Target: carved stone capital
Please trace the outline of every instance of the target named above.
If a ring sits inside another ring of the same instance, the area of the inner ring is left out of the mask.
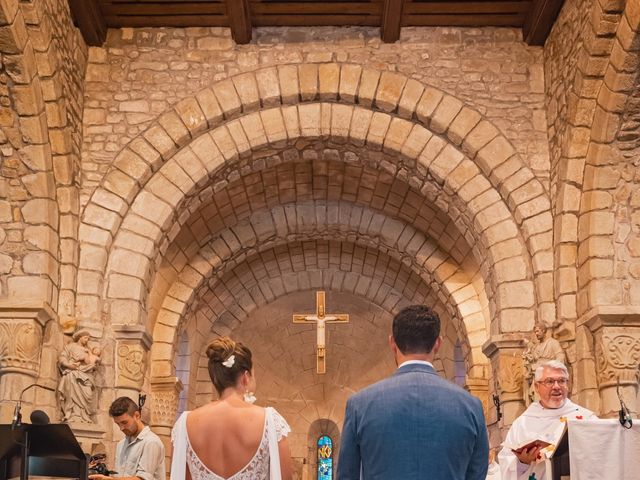
[[[113,328],[116,340],[116,388],[128,388],[140,391],[143,383],[146,370],[148,354],[151,344],[151,337],[143,326],[135,325],[113,325]]]
[[[56,318],[56,314],[46,303],[35,301],[1,300],[0,305],[0,374],[13,372],[25,374],[34,377],[38,376],[43,339],[44,327],[48,321]]]
[[[596,370],[600,387],[618,385],[637,385],[640,380],[640,330],[634,332],[625,328],[605,327],[594,333],[595,347]]]
[[[490,359],[498,353],[515,353],[520,354],[523,352],[525,345],[525,334],[517,333],[510,333],[508,334],[504,334],[492,335],[490,339],[485,342],[482,347],[483,353]]]
[[[496,388],[500,396],[501,402],[512,401],[523,401],[523,361],[522,354],[524,350],[525,341],[522,334],[503,334],[492,336],[483,346],[483,351],[490,359],[492,367],[497,383]]]
[[[635,312],[626,307],[603,307],[593,310],[580,319],[580,323],[586,325],[593,334],[594,339],[596,370],[600,388],[616,386],[618,382],[622,386],[637,386],[640,381],[640,311]]]
[[[151,383],[151,427],[172,427],[175,423],[178,410],[179,399],[183,386],[180,380],[175,377],[167,377],[163,378],[152,378]]]

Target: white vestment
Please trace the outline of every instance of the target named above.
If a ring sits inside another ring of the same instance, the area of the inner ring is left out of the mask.
[[[517,458],[510,448],[530,440],[541,439],[545,440],[558,431],[563,419],[576,419],[576,420],[597,418],[593,412],[574,403],[567,399],[562,407],[555,409],[544,408],[539,402],[532,403],[523,414],[514,421],[503,443],[504,447],[497,456],[501,472],[501,480],[528,480],[531,474],[535,473],[536,480],[544,480],[544,458],[530,465],[522,464]]]

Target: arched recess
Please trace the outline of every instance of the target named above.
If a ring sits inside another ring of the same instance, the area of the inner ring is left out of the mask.
[[[285,294],[294,291],[325,288],[355,294],[393,314],[413,301],[431,304],[446,322],[451,323],[460,338],[466,366],[486,367],[486,362],[480,350],[482,338],[486,333],[482,326],[469,334],[457,311],[443,301],[443,297],[408,266],[380,250],[361,246],[336,238],[329,240],[292,242],[266,248],[237,262],[224,272],[204,278],[197,290],[191,288],[190,299],[179,313],[163,309],[154,333],[157,334],[152,351],[152,376],[172,375],[173,345],[158,337],[172,327],[167,321],[187,322],[199,309],[205,308],[210,325],[200,325],[202,331],[221,335],[228,334],[252,312]],[[445,370],[449,377],[454,378],[454,362],[452,352],[449,356],[450,363]],[[193,345],[194,351],[203,351],[204,345]],[[480,342],[475,338],[480,334]],[[476,376],[483,377],[483,372]]]
[[[551,252],[540,234],[551,230],[549,203],[543,188],[514,152],[513,148],[492,124],[451,96],[395,74],[375,72],[353,65],[323,64],[304,67],[288,66],[261,70],[222,81],[193,98],[182,101],[119,154],[112,169],[85,209],[81,230],[83,267],[78,280],[78,307],[85,317],[95,318],[100,314],[102,298],[117,298],[120,293],[105,288],[103,278],[114,237],[122,225],[138,222],[154,246],[148,256],[151,265],[158,263],[158,253],[170,243],[168,236],[177,234],[175,220],[185,215],[184,202],[220,172],[262,148],[269,148],[303,139],[335,139],[337,143],[349,143],[376,151],[383,150],[405,159],[413,167],[402,172],[438,202],[446,205],[451,197],[458,199],[456,220],[465,227],[471,241],[491,260],[501,242],[514,238],[521,242],[519,254],[527,258],[530,270],[523,281],[502,283],[488,280],[500,308],[523,310],[520,320],[509,322],[495,330],[528,329],[534,318],[523,313],[537,301],[543,304],[553,300],[547,293],[551,268],[543,262],[530,262],[530,258],[546,258]],[[149,279],[139,276],[117,277],[123,290],[138,292],[140,298]],[[320,99],[344,103],[308,103]],[[315,82],[307,83],[309,71],[315,74]]]
[[[362,263],[372,269],[378,261],[378,251],[405,267],[433,290],[445,310],[458,321],[456,326],[463,336],[469,338],[468,350],[476,350],[476,358],[468,366],[485,364],[479,351],[486,338],[489,321],[483,314],[483,303],[473,283],[478,266],[471,270],[455,261],[432,240],[409,225],[389,218],[378,212],[346,203],[317,203],[311,202],[275,207],[268,211],[260,210],[240,224],[221,231],[218,237],[195,251],[190,259],[184,255],[191,243],[184,243],[181,256],[175,251],[167,257],[177,259],[172,269],[170,261],[158,274],[163,277],[165,288],[155,287],[161,292],[158,299],[162,302],[155,322],[153,360],[153,376],[170,374],[173,361],[172,347],[175,343],[175,333],[200,290],[214,279],[218,279],[244,261],[267,250],[296,242],[310,249],[310,239],[347,243],[362,252]],[[337,218],[369,219],[358,224],[332,224],[328,219],[333,216]],[[235,242],[231,247],[220,245],[220,238],[243,238],[243,243]],[[279,218],[287,217],[289,222],[278,222]],[[159,351],[169,356],[159,356]],[[482,378],[485,372],[477,374]]]
[[[495,264],[503,255],[502,246],[496,246],[496,236],[501,241],[519,237],[519,231],[506,206],[495,192],[484,190],[479,192],[470,185],[483,180],[476,166],[450,145],[445,145],[423,129],[423,133],[428,139],[418,158],[411,180],[417,182],[421,192],[452,216],[458,229],[469,235],[469,241],[475,245],[477,258],[485,258],[489,264]],[[134,201],[131,208],[132,215],[127,216],[121,230],[140,231],[140,222],[145,220],[156,227],[147,230],[147,235],[155,235],[155,243],[160,246],[151,254],[151,264],[141,257],[139,263],[126,262],[119,273],[107,273],[107,281],[114,280],[107,285],[106,296],[113,299],[124,298],[142,301],[153,270],[150,266],[178,233],[181,219],[173,220],[178,213],[188,214],[187,206],[191,198],[196,198],[196,203],[200,202],[199,190],[192,180],[188,180],[188,195],[169,181],[169,177],[176,181],[176,176],[164,171],[177,166],[168,162]],[[492,278],[494,271],[490,267],[484,270],[486,286],[495,294],[496,311],[505,308],[522,308],[525,330],[533,320],[532,308],[536,300],[530,270],[522,273],[522,280],[507,285]],[[369,118],[371,125],[361,119],[354,120],[354,129],[364,127],[370,133],[380,126],[375,126],[375,117],[358,108],[336,106],[325,103],[300,106],[296,116],[300,118],[301,128],[295,124],[288,136],[290,141],[295,141],[306,132],[314,138],[322,134],[315,125],[321,124],[322,114],[337,122],[344,120],[341,108],[346,108],[348,117],[363,115]],[[204,156],[203,162],[210,167],[224,168],[225,157],[232,162],[248,154],[249,142],[241,146],[239,152],[230,131],[241,127],[241,120],[229,130],[225,126],[198,138],[190,148],[192,153],[198,152]],[[264,130],[259,130],[260,122],[247,130],[265,140]],[[267,111],[262,115],[286,113],[277,108],[275,112]],[[526,248],[522,245],[516,255],[526,255]],[[107,199],[113,208],[116,198],[112,195]],[[512,324],[516,324],[517,312],[512,312]],[[259,114],[250,114],[254,117],[249,122],[260,120]],[[222,154],[218,148],[226,143],[227,149]],[[117,214],[110,211],[112,220],[117,221]],[[481,247],[486,248],[486,258],[481,255]],[[330,112],[335,107],[339,110],[333,117]],[[106,260],[105,252],[102,259],[95,256],[92,260]],[[388,126],[391,120],[378,119]],[[372,147],[372,141],[367,141],[365,148]],[[264,145],[258,142],[254,147],[258,149]],[[421,174],[421,169],[428,166],[427,172]],[[463,194],[471,195],[467,203]],[[104,263],[96,265],[103,271]],[[439,181],[445,184],[444,188],[439,186]],[[284,117],[280,125],[285,126]],[[398,123],[409,123],[399,119]],[[111,271],[109,263],[106,270]],[[473,198],[474,193],[480,198]],[[348,134],[344,131],[336,133]]]
[[[248,259],[211,286],[199,299],[191,303],[195,310],[184,315],[194,352],[204,352],[206,343],[218,335],[233,332],[234,337],[250,345],[253,350],[258,381],[258,396],[265,404],[276,405],[291,423],[297,447],[305,445],[306,435],[300,436],[316,418],[328,418],[342,425],[345,401],[350,394],[392,372],[395,366],[386,342],[392,317],[400,308],[413,303],[433,304],[443,320],[443,334],[447,348],[443,348],[434,365],[446,377],[453,378],[455,374],[454,346],[461,334],[433,292],[414,275],[407,275],[407,268],[397,262],[382,262],[374,273],[364,274],[356,268],[348,269],[345,264],[314,268],[294,267],[296,253],[292,249],[276,254],[276,259],[269,253],[264,254],[264,264],[255,258]],[[360,302],[373,306],[384,315],[363,314],[357,306],[349,324],[336,326],[328,330],[328,366],[326,375],[315,375],[315,328],[290,324],[291,294],[300,293],[307,306],[314,290],[321,288],[327,291],[333,307],[345,304],[344,297],[360,298]],[[197,405],[209,401],[213,392],[206,368],[207,360],[204,354],[192,358],[198,365],[198,384],[191,384],[191,390],[199,392],[201,396],[191,400]],[[286,308],[274,311],[271,307],[286,298]],[[286,268],[279,271],[272,269],[272,260]],[[304,458],[307,452],[296,451],[295,457]],[[359,258],[358,252],[352,252],[353,261]]]
[[[81,317],[99,319],[107,311],[108,317],[125,305],[133,323],[148,324],[148,297],[165,255],[181,232],[186,219],[206,201],[210,193],[227,187],[251,160],[268,162],[269,156],[295,146],[318,142],[334,145],[336,149],[357,149],[369,153],[375,168],[390,173],[415,189],[448,217],[473,249],[473,254],[481,269],[477,278],[487,291],[492,333],[528,331],[537,315],[547,315],[553,302],[549,236],[551,221],[548,197],[539,182],[524,165],[510,144],[491,123],[449,95],[394,74],[377,72],[350,65],[327,64],[270,68],[228,79],[179,104],[122,151],[85,208],[79,234],[82,243],[78,281],[78,307]],[[314,73],[315,85],[307,84],[309,70]],[[120,256],[122,247],[139,255]]]

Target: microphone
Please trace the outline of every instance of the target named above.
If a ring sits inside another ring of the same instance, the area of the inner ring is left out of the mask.
[[[21,412],[21,403],[17,402],[15,406],[14,411],[11,427],[11,430],[13,430],[21,425],[21,421],[22,417]]]
[[[24,393],[28,390],[33,387],[39,387],[50,391],[55,392],[55,389],[42,385],[35,383],[29,385],[22,390],[20,394],[14,410],[14,414],[11,426],[12,431],[17,427],[20,427],[22,424],[21,405]],[[48,416],[42,412],[47,418],[47,424],[48,422]]]
[[[628,408],[625,404],[620,393],[619,388],[620,384],[619,383],[619,376],[617,379],[616,391],[620,404],[621,408],[619,412],[619,421],[622,426],[627,429],[631,429],[633,424],[632,418],[630,412]]]
[[[30,417],[31,423],[34,425],[47,425],[51,422],[49,417],[44,411],[40,410],[35,410],[31,413]]]

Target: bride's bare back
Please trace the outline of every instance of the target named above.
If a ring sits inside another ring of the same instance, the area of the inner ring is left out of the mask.
[[[211,403],[195,410],[187,416],[187,430],[192,449],[206,467],[220,477],[229,478],[244,468],[252,459],[258,450],[263,436],[265,425],[265,410],[234,398]]]

